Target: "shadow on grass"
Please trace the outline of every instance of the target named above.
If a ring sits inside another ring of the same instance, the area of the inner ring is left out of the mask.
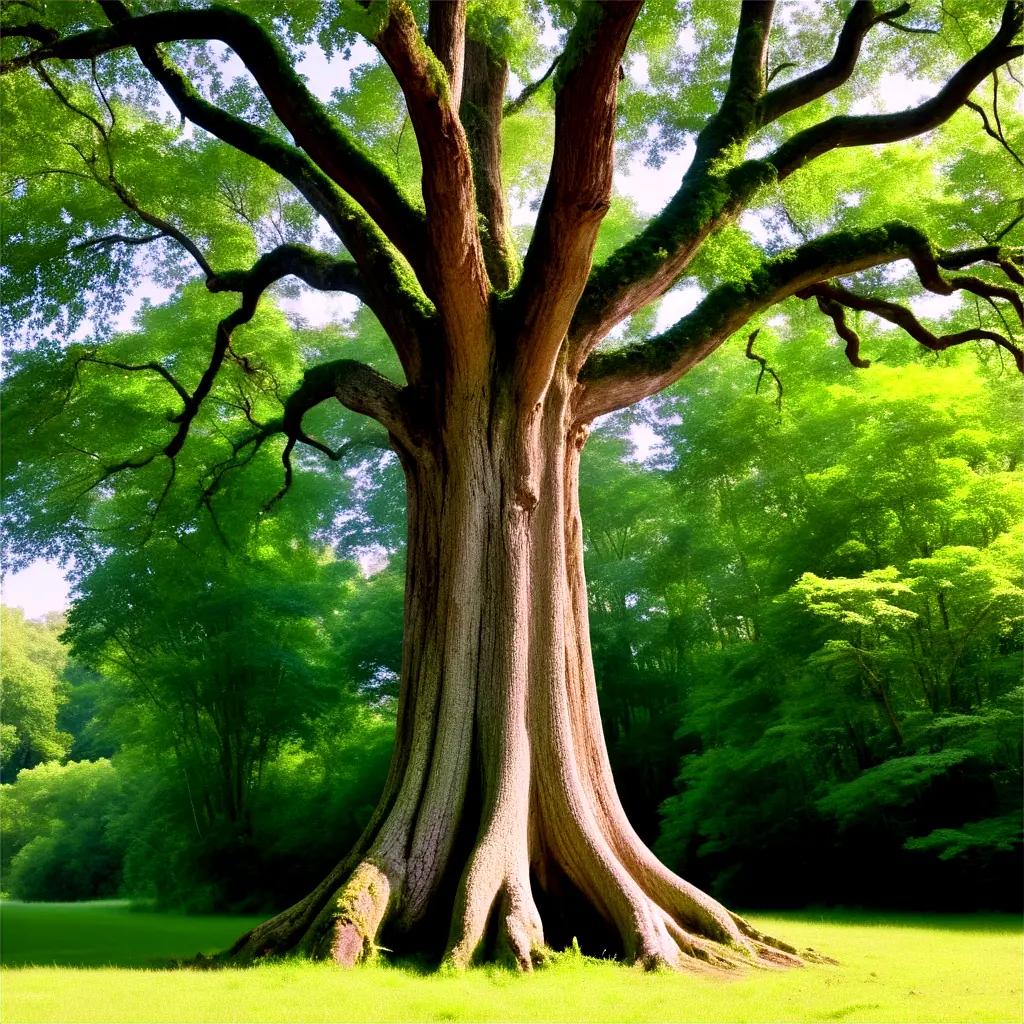
[[[0,905],[0,946],[4,966],[45,966],[173,968],[202,954],[209,956],[229,947],[240,934],[262,921],[264,916],[247,917],[228,915],[201,916],[158,912],[147,906],[134,905],[127,901],[96,901],[77,903],[26,903],[4,900]]]
[[[26,903],[7,901],[0,902],[0,947],[4,966],[119,967],[170,970],[186,967],[220,970],[238,969],[215,958],[229,947],[240,935],[262,921],[265,916],[199,915],[159,912],[148,906],[122,901],[101,901],[77,903]],[[752,915],[756,917],[770,916],[775,923],[787,921],[879,928],[917,928],[958,933],[1016,933],[1020,919],[1008,914],[940,915],[829,908],[812,909]],[[401,957],[387,961],[391,966],[422,977],[436,972],[436,963],[426,959]]]

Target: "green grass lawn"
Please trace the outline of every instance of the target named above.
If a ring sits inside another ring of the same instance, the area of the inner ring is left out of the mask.
[[[321,964],[286,962],[245,969],[207,971],[145,969],[161,959],[221,949],[252,921],[246,918],[196,918],[134,910],[119,902],[69,905],[5,903],[0,910],[4,964],[0,1014],[4,1022],[227,1022],[414,1021],[759,1022],[808,1021],[1021,1022],[1022,953],[1018,918],[1004,915],[947,916],[820,912],[751,915],[757,925],[798,945],[824,951],[841,963],[786,971],[753,971],[729,981],[678,974],[647,975],[626,966],[565,955],[531,977],[485,968],[453,976],[425,975],[400,967],[376,966],[343,971]]]

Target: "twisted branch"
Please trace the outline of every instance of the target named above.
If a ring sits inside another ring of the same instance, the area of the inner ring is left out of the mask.
[[[846,357],[856,367],[867,368],[871,361],[860,357],[860,336],[846,321],[844,309],[870,312],[898,326],[925,348],[937,352],[972,341],[989,341],[1011,354],[1019,371],[1024,373],[1024,350],[1000,333],[981,328],[977,328],[937,335],[925,327],[908,308],[893,302],[873,296],[861,296],[834,282],[817,284],[795,294],[802,299],[814,298],[822,312],[831,318],[840,337],[844,340]]]

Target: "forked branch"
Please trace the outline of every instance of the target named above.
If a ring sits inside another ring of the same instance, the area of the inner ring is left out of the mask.
[[[428,253],[423,282],[444,323],[450,353],[455,362],[465,361],[478,367],[483,361],[488,330],[489,286],[477,224],[472,167],[467,140],[459,119],[452,88],[444,67],[425,42],[406,0],[390,0],[382,28],[372,40],[394,74],[403,92],[423,165],[422,187],[427,216]],[[449,31],[459,35],[458,23],[464,15],[461,5],[444,17]]]
[[[582,4],[555,77],[555,144],[550,173],[519,283],[511,299],[517,331],[516,348],[517,385],[526,402],[531,403],[540,397],[585,285],[599,226],[608,208],[611,195],[618,77],[621,58],[641,5],[633,0]]]
[[[969,250],[963,257],[946,253],[937,259],[926,236],[908,225],[893,222],[873,230],[836,233],[824,236],[765,262],[744,281],[726,283],[711,291],[692,312],[660,335],[648,341],[607,352],[593,352],[580,374],[584,390],[577,409],[580,421],[630,405],[668,386],[706,357],[757,314],[787,298],[835,278],[903,259],[911,260],[923,287],[943,295],[964,289],[993,301],[1000,298],[1010,303],[1020,317],[1024,311],[1024,303],[1018,291],[965,274],[946,278],[941,274],[940,259],[947,265],[984,260],[999,266],[1004,261],[1015,267],[1016,250],[992,251],[992,247]],[[1015,343],[1001,336],[985,337],[1015,354]]]
[[[852,365],[862,368],[870,366],[870,360],[860,357],[860,336],[846,321],[845,309],[869,312],[898,326],[925,348],[937,352],[972,341],[986,341],[994,344],[1011,354],[1019,371],[1024,373],[1024,350],[1001,333],[979,327],[937,335],[924,326],[908,308],[893,302],[873,296],[859,295],[833,282],[813,286],[796,293],[801,298],[814,298],[822,312],[832,319],[837,333],[845,343],[845,354]]]
[[[1024,46],[1014,41],[1024,22],[1024,2],[1007,0],[998,29],[988,44],[967,61],[934,97],[917,106],[895,114],[832,117],[795,134],[764,159],[751,160],[724,170],[717,170],[713,161],[695,159],[670,203],[643,230],[592,272],[573,322],[572,332],[583,355],[587,354],[614,325],[666,292],[684,271],[706,237],[739,214],[759,190],[788,176],[818,157],[837,148],[889,143],[910,138],[940,126],[967,102],[973,90],[998,68],[1024,53]],[[801,90],[788,91],[793,83],[778,87],[763,98],[769,115],[779,116],[802,96],[810,96],[843,76],[869,26],[869,6],[858,5],[851,13],[843,30],[846,37],[829,66],[804,78]],[[736,140],[737,121],[715,117],[702,134],[697,146],[713,156],[721,150],[719,134],[728,141]],[[755,132],[759,121],[751,115],[748,134]]]
[[[990,42],[962,66],[936,95],[922,104],[899,113],[857,116],[843,115],[830,118],[796,134],[769,156],[768,160],[776,169],[780,180],[812,160],[834,149],[889,143],[920,135],[941,125],[966,103],[974,89],[999,67],[1024,54],[1024,45],[1013,42],[1024,25],[1024,4],[1019,0],[1008,0],[1003,12],[999,29]]]
[[[911,5],[907,1],[891,9],[879,11],[871,0],[858,0],[851,9],[840,32],[833,57],[823,66],[773,89],[762,97],[758,105],[757,119],[760,125],[769,124],[785,114],[807,104],[836,89],[850,78],[857,64],[864,39],[873,27],[883,23],[894,27],[895,20],[910,11]]]

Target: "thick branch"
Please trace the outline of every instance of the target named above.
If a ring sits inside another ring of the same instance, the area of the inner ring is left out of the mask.
[[[312,287],[324,291],[345,291],[367,302],[367,290],[357,266],[353,261],[335,259],[304,245],[296,244],[285,244],[264,255],[248,270],[226,271],[212,274],[207,286],[211,292],[232,291],[243,292],[257,290],[261,292],[275,281],[287,276],[296,276]]]
[[[975,291],[980,287],[992,294],[1012,291],[971,278],[958,277],[947,281],[942,277],[926,236],[905,224],[892,223],[873,230],[830,234],[765,262],[743,282],[726,282],[708,294],[698,307],[657,338],[617,350],[591,354],[580,377],[584,386],[578,413],[581,422],[631,404],[667,387],[707,356],[758,313],[788,297],[832,278],[903,259],[911,259],[926,289],[947,293],[959,288]]]
[[[451,105],[457,110],[460,104],[463,85],[463,68],[466,43],[466,0],[445,0],[445,2],[430,4],[427,34],[427,43],[445,70],[448,79]]]
[[[286,431],[292,429],[301,429],[301,420],[305,413],[323,401],[334,398],[351,410],[372,417],[402,442],[408,444],[410,439],[409,422],[401,400],[401,391],[394,383],[365,364],[351,359],[339,359],[312,366],[305,371],[301,385],[286,399],[282,423]]]
[[[878,11],[872,0],[857,0],[848,14],[838,38],[834,55],[828,63],[767,93],[759,103],[758,120],[761,125],[769,124],[788,112],[813,101],[840,86],[850,78],[859,58],[862,44],[870,29],[882,22],[888,22],[910,11],[910,3],[904,3],[888,11]]]
[[[609,205],[612,180],[617,88],[621,58],[641,5],[637,1],[582,4],[555,77],[555,143],[550,174],[519,284],[513,297],[512,321],[516,326],[516,357],[519,386],[527,401],[535,401],[544,388],[586,281],[598,230]]]
[[[472,168],[466,137],[453,104],[451,87],[445,70],[421,37],[416,21],[405,0],[390,0],[387,20],[373,40],[402,87],[423,164],[423,194],[426,207],[429,248],[425,284],[440,313],[454,361],[484,366],[489,352],[488,304],[490,292],[477,225]]]
[[[745,132],[751,116],[750,107],[759,101],[766,87],[768,43],[774,11],[774,0],[743,0],[730,69],[729,83],[716,119],[720,121],[735,121],[739,132]]]
[[[486,266],[492,287],[498,291],[507,291],[519,269],[509,226],[502,169],[502,127],[504,95],[508,77],[508,61],[494,55],[483,41],[467,40],[462,100],[459,111],[471,153],[477,206],[484,223],[483,248]]]
[[[936,96],[917,107],[896,114],[834,117],[795,135],[764,160],[751,160],[723,172],[716,170],[713,160],[698,159],[703,149],[713,156],[719,150],[717,115],[698,139],[698,154],[674,197],[657,217],[592,273],[571,328],[584,355],[617,323],[662,294],[679,278],[707,236],[737,215],[760,188],[787,176],[818,156],[835,148],[893,142],[931,130],[952,116],[968,99],[972,91],[996,68],[1024,52],[1024,47],[1011,43],[1024,18],[1024,7],[1019,0],[1008,0],[999,28],[991,41],[960,68]],[[757,124],[751,119],[751,132]]]
[[[239,56],[267,98],[274,111],[295,140],[317,165],[367,211],[400,250],[415,255],[423,237],[420,217],[403,196],[396,182],[350,139],[307,88],[287,51],[251,17],[235,8],[177,9],[132,17],[121,0],[104,0],[103,7],[114,24],[54,41],[6,63],[3,72],[51,58],[69,60],[95,57],[126,46],[136,47],[150,71],[160,79],[142,52],[165,42],[218,40],[230,46]]]
[[[722,177],[713,169],[725,151],[755,131],[757,106],[766,86],[768,41],[775,3],[747,0],[741,5],[727,88],[719,109],[698,135],[694,159],[674,197],[658,217],[653,218],[639,235],[622,247],[591,274],[572,322],[573,349],[572,366],[576,370],[613,326],[662,293],[675,281],[707,236],[734,213],[732,199],[739,183]]]

